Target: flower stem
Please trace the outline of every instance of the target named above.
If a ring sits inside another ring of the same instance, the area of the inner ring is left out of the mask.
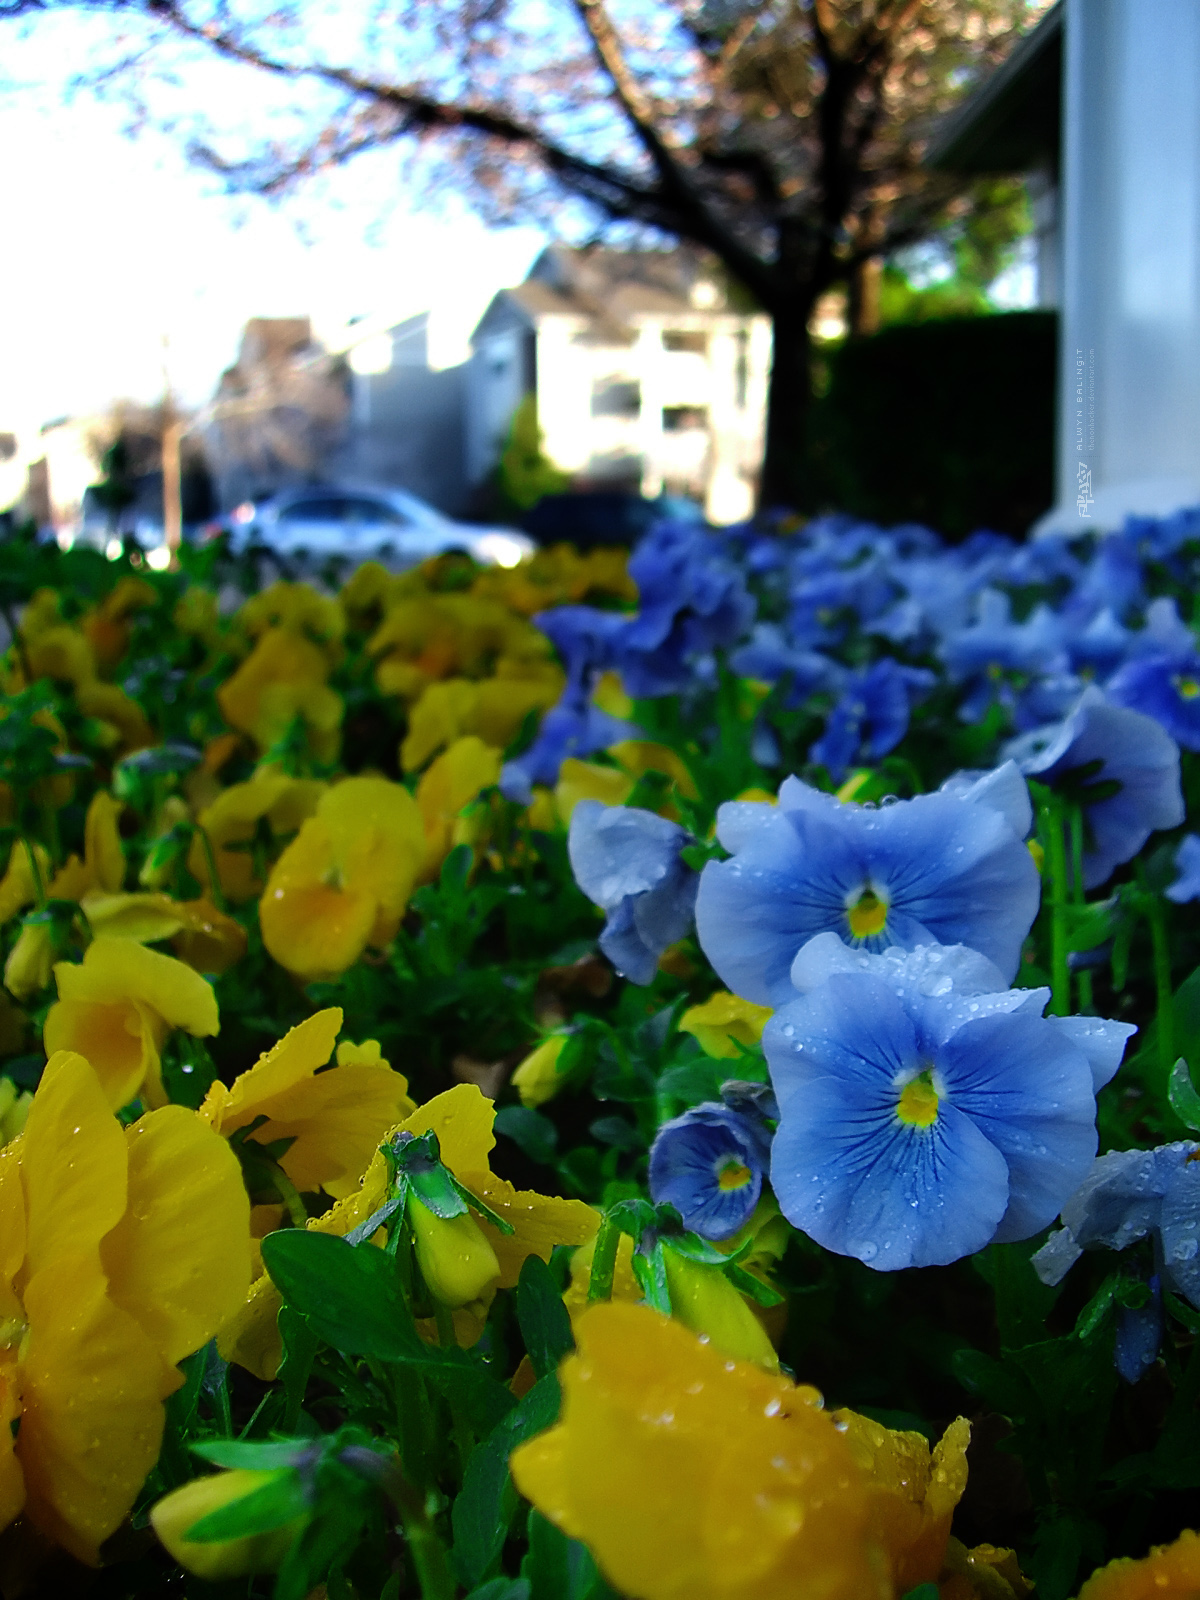
[[[1174,1007],[1170,949],[1165,910],[1161,897],[1151,891],[1147,891],[1144,902],[1145,912],[1151,935],[1157,1007],[1156,1015],[1159,1058],[1165,1080],[1172,1070],[1176,1057],[1174,1038]]]
[[[1084,829],[1082,809],[1078,804],[1072,804],[1069,810],[1069,826],[1070,830],[1073,903],[1077,906],[1083,906],[1086,902],[1083,878],[1083,865]],[[1077,973],[1080,1009],[1084,1013],[1094,1014],[1093,974],[1085,967]]]
[[[601,1224],[594,1243],[588,1291],[588,1302],[611,1299],[620,1234],[620,1230],[612,1220],[606,1217]]]
[[[1048,794],[1039,808],[1039,818],[1045,846],[1045,870],[1049,879],[1051,922],[1051,1011],[1059,1016],[1069,1015],[1071,1007],[1070,971],[1068,961],[1068,931],[1067,924],[1069,877],[1061,801],[1054,794]]]

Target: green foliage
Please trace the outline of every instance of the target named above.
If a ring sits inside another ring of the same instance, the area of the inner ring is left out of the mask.
[[[530,393],[523,397],[515,410],[497,469],[499,491],[503,499],[519,511],[528,510],[546,495],[561,493],[570,485],[570,475],[555,466],[544,453],[542,447],[543,435],[538,420],[536,395]]]

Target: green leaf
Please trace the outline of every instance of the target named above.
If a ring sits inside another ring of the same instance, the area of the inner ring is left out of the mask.
[[[528,1580],[521,1578],[498,1577],[472,1590],[466,1600],[529,1600],[530,1588]]]
[[[546,1116],[530,1107],[511,1105],[497,1110],[494,1127],[496,1132],[510,1139],[532,1160],[542,1165],[551,1165],[557,1152],[558,1133],[555,1124]]]
[[[1168,1096],[1172,1109],[1185,1127],[1194,1132],[1200,1132],[1200,1095],[1194,1086],[1186,1060],[1181,1056],[1176,1062],[1171,1072],[1168,1083]]]
[[[247,1495],[204,1516],[187,1531],[186,1538],[197,1543],[221,1542],[270,1531],[306,1515],[310,1508],[309,1492],[300,1476],[292,1470],[282,1468],[278,1475]]]
[[[909,1591],[903,1596],[903,1600],[938,1600],[939,1590],[935,1582],[924,1583]]]
[[[530,1361],[539,1379],[556,1369],[560,1360],[575,1347],[570,1320],[559,1289],[547,1265],[537,1255],[529,1255],[522,1266],[516,1294],[518,1320]]]
[[[601,1575],[593,1557],[583,1544],[566,1536],[537,1511],[532,1511],[529,1521],[529,1549],[522,1563],[521,1574],[530,1584],[530,1600],[606,1600],[614,1594]]]
[[[298,1229],[280,1229],[263,1239],[263,1259],[269,1274],[286,1301],[308,1319],[313,1330],[323,1341],[342,1351],[383,1360],[421,1359],[422,1349],[400,1290],[394,1259],[366,1243],[354,1247],[339,1237]]]
[[[509,1474],[509,1458],[518,1444],[550,1427],[558,1418],[561,1400],[557,1377],[552,1373],[535,1384],[516,1407],[470,1455],[461,1491],[453,1506],[454,1565],[464,1586],[479,1585],[499,1558],[519,1502]]]
[[[245,1441],[226,1439],[211,1439],[194,1443],[191,1447],[193,1454],[219,1467],[233,1469],[268,1470],[293,1466],[304,1456],[312,1453],[314,1441],[305,1439],[284,1439],[268,1441]]]
[[[308,1380],[320,1341],[310,1323],[292,1307],[285,1304],[280,1310],[277,1318],[283,1346],[283,1356],[277,1375],[284,1392],[284,1410],[280,1426],[287,1431],[295,1428],[300,1416]]]

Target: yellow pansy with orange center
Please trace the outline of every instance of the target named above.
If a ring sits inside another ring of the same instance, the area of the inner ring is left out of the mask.
[[[284,1139],[293,1141],[278,1161],[290,1182],[301,1192],[322,1189],[337,1199],[355,1192],[386,1131],[414,1110],[406,1079],[382,1058],[377,1043],[340,1045],[336,1065],[327,1069],[343,1019],[340,1008],[321,1010],[293,1029],[229,1087],[219,1081],[212,1084],[199,1111],[200,1118],[225,1138],[263,1117],[267,1120],[246,1137],[265,1146]]]
[[[1079,1600],[1194,1600],[1200,1593],[1200,1533],[1186,1529],[1173,1544],[1152,1549],[1149,1555],[1142,1560],[1118,1559],[1092,1574],[1080,1591]]]
[[[465,1187],[514,1227],[508,1236],[482,1218],[475,1220],[494,1257],[497,1271],[488,1289],[515,1287],[525,1258],[535,1253],[547,1262],[556,1244],[578,1245],[593,1238],[601,1221],[598,1213],[584,1202],[520,1191],[490,1171],[488,1158],[495,1141],[492,1129],[496,1109],[473,1084],[461,1084],[435,1097],[387,1132],[380,1144],[402,1132],[417,1136],[432,1130],[438,1137],[441,1160]],[[276,1320],[282,1299],[266,1273],[255,1281],[241,1310],[222,1331],[218,1344],[222,1355],[264,1379],[274,1378],[282,1352]],[[358,1189],[307,1225],[313,1231],[345,1236],[370,1218],[384,1202],[388,1187],[388,1169],[384,1156],[377,1151]],[[460,1343],[470,1343],[482,1333],[482,1320],[469,1308],[454,1312],[454,1328]]]
[[[405,787],[381,778],[351,777],[328,791],[273,868],[260,903],[260,925],[265,946],[274,959],[296,976],[308,979],[335,976],[350,967],[369,945],[383,948],[394,936],[426,853],[425,825],[419,806]]]
[[[168,1032],[177,1027],[195,1036],[210,1036],[219,1032],[219,1014],[212,986],[189,966],[128,939],[100,936],[88,946],[81,964],[61,962],[53,967],[59,998],[46,1015],[43,1038],[48,1055],[60,1050],[85,1051],[114,1110],[140,1095],[149,1106],[164,1105],[160,1053]]]
[[[79,1054],[60,1052],[50,1058],[23,1132],[0,1156],[0,1527],[22,1512],[39,1531],[85,1562],[97,1563],[100,1545],[121,1525],[158,1456],[164,1421],[163,1400],[183,1381],[175,1364],[204,1345],[244,1298],[249,1277],[248,1203],[237,1162],[224,1142],[184,1107],[164,1106],[122,1130],[91,1067]]]

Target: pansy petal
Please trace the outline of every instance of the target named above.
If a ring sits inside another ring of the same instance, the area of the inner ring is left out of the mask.
[[[514,1227],[513,1235],[504,1235],[484,1218],[476,1218],[500,1265],[499,1288],[514,1288],[519,1278],[522,1264],[527,1257],[535,1254],[548,1263],[553,1249],[559,1245],[579,1246],[585,1244],[596,1235],[601,1218],[597,1211],[583,1201],[543,1195],[533,1191],[518,1191],[508,1182],[485,1170],[460,1174],[463,1185]]]
[[[134,1316],[170,1366],[203,1346],[243,1303],[250,1284],[249,1205],[238,1162],[227,1143],[184,1107],[171,1105],[149,1113],[125,1131],[129,1154],[128,1207],[123,1218],[101,1243],[101,1256],[113,1300]]]
[[[126,1209],[128,1160],[124,1135],[106,1100],[97,1076],[82,1055],[60,1052],[50,1057],[34,1100],[19,1148],[27,1224],[26,1271],[31,1280],[57,1258],[95,1246],[118,1222]]]
[[[291,1029],[247,1071],[239,1075],[232,1087],[224,1095],[209,1093],[199,1114],[214,1125],[219,1133],[228,1135],[276,1106],[277,1097],[285,1096],[329,1061],[343,1020],[341,1008],[331,1007],[316,1013]]]
[[[438,1137],[442,1162],[458,1177],[465,1172],[481,1172],[489,1169],[488,1156],[495,1143],[492,1127],[495,1119],[495,1105],[473,1084],[459,1084],[422,1105],[400,1125],[400,1130],[416,1135],[432,1130]]]
[[[109,1299],[98,1255],[94,1250],[56,1257],[30,1280],[25,1297],[30,1332],[21,1363],[23,1413],[18,1448],[27,1488],[26,1514],[36,1527],[86,1563],[97,1564],[100,1544],[120,1526],[158,1455],[164,1423],[163,1399],[178,1385],[180,1375],[165,1365],[137,1321]]]

